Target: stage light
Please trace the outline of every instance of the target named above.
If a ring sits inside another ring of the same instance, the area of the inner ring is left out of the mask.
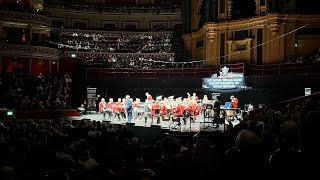
[[[73,58],[76,58],[77,56],[77,54],[71,54],[72,59]]]

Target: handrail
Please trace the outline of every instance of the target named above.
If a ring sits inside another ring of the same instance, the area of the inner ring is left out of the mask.
[[[58,28],[54,28],[53,27],[52,32],[58,32],[67,34],[70,33],[91,33],[108,34],[114,34],[118,35],[125,34],[173,34],[173,31],[139,31],[112,31],[94,30],[90,30],[72,29]]]
[[[47,47],[43,46],[23,45],[11,44],[0,44],[0,54],[4,55],[8,55],[23,56],[38,58],[42,58],[59,59],[60,57],[60,51],[54,48]]]
[[[11,11],[6,11],[0,10],[0,19],[7,20],[12,20],[25,23],[27,22],[31,22],[36,24],[40,24],[48,26],[50,29],[52,25],[52,21],[51,18],[47,17],[43,15],[28,13],[19,12]]]
[[[174,8],[167,6],[152,6],[148,7],[142,6],[123,6],[125,7],[119,6],[112,6],[92,5],[94,4],[89,5],[85,4],[85,5],[78,4],[66,3],[61,1],[58,3],[51,3],[53,2],[46,3],[45,8],[50,9],[62,9],[75,10],[97,12],[102,12],[118,14],[120,13],[124,14],[139,13],[153,13],[157,14],[162,13],[174,13],[181,12],[181,7],[179,6],[174,6]]]

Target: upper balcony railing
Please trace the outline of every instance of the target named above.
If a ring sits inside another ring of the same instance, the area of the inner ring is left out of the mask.
[[[0,10],[0,19],[6,21],[18,22],[23,23],[36,24],[48,27],[52,27],[52,21],[50,18],[43,15],[28,13],[21,12],[9,11]]]
[[[121,14],[142,13],[151,14],[170,13],[174,13],[181,12],[181,7],[176,5],[174,6],[116,6],[116,5],[109,7],[111,6],[106,6],[95,4],[90,5],[86,4],[74,4],[66,2],[58,1],[60,2],[50,2],[45,4],[45,8],[50,10],[51,9],[59,9],[74,10],[78,11],[97,12],[112,13],[117,14]]]
[[[262,65],[248,65],[245,67],[243,63],[237,64],[230,64],[222,65],[210,68],[179,68],[157,69],[145,69],[123,68],[87,68],[86,73],[87,77],[94,77],[98,78],[105,77],[209,77],[220,70],[223,66],[227,66],[229,68],[229,72],[240,72],[244,73],[248,76],[275,76],[290,75],[292,74],[297,75],[320,74],[320,61],[316,61],[309,65],[306,65],[302,63],[280,64]]]
[[[30,57],[37,58],[50,59],[54,59],[56,60],[60,58],[60,51],[56,49],[42,46],[23,45],[9,44],[0,44],[0,54],[6,56],[4,55],[10,56],[15,55],[13,56],[22,57]]]
[[[258,76],[273,76],[277,75],[294,74],[316,74],[320,73],[320,61],[315,61],[310,64],[298,63],[276,64],[264,65],[248,65],[246,69],[246,73],[247,75]]]

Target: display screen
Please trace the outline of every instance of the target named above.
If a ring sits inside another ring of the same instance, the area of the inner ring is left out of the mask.
[[[203,78],[202,84],[202,88],[207,91],[216,92],[233,92],[240,91],[246,88],[245,81],[243,74],[238,73],[240,74],[234,74],[231,76],[223,76],[215,77]]]

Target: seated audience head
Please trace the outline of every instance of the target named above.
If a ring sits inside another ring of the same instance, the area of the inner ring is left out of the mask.
[[[170,136],[166,136],[160,143],[160,147],[164,157],[169,159],[175,156],[181,152],[181,145],[180,141],[176,138]]]
[[[259,146],[261,142],[259,137],[253,132],[247,129],[245,130],[241,130],[243,131],[239,132],[236,138],[235,143],[238,150],[243,151],[254,151]]]
[[[298,124],[296,122],[292,121],[287,121],[282,124],[281,133],[281,137],[284,144],[291,146],[295,146],[300,144],[301,136],[300,128]]]

